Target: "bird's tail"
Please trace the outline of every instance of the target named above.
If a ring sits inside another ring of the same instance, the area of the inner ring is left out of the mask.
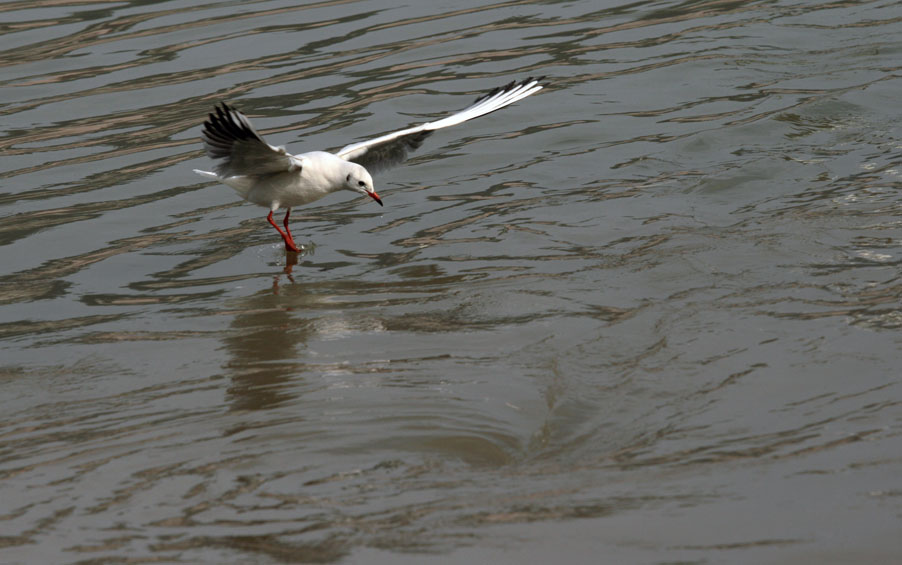
[[[246,177],[240,176],[222,177],[213,172],[205,171],[194,169],[193,171],[202,176],[219,182],[231,187],[243,197],[247,198],[248,193],[253,183],[251,180]]]

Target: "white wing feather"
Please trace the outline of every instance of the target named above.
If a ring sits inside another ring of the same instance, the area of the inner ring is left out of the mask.
[[[441,119],[384,135],[377,138],[348,145],[335,153],[338,157],[361,164],[372,173],[399,164],[405,160],[409,151],[417,149],[426,137],[436,130],[456,125],[501,109],[541,90],[544,86],[539,84],[543,77],[534,79],[531,77],[518,83],[512,82],[505,86],[497,88],[478,98],[468,107],[456,113]]]

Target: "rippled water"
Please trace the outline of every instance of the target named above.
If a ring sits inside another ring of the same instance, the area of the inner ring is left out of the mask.
[[[901,555],[902,434],[900,364],[902,231],[901,10],[895,1],[825,2],[463,2],[66,2],[40,0],[0,4],[0,339],[0,563],[486,563],[709,563],[892,562]],[[548,75],[548,89],[501,112],[431,137],[409,165],[376,176],[385,207],[340,193],[294,212],[293,231],[308,252],[292,262],[260,209],[190,173],[209,166],[198,139],[204,114],[222,99],[249,113],[270,142],[298,151],[334,148],[456,110],[487,89],[528,75]]]

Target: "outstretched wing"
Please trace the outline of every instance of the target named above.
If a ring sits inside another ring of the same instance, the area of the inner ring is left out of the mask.
[[[373,173],[399,164],[405,161],[409,152],[419,148],[423,141],[435,130],[459,124],[490,113],[505,107],[534,93],[543,88],[539,83],[544,77],[534,79],[531,77],[518,83],[514,81],[502,87],[496,88],[486,94],[479,97],[468,107],[448,117],[395,132],[370,140],[351,144],[338,151],[336,155],[346,160],[360,164]]]
[[[222,102],[204,123],[202,138],[207,155],[216,161],[215,171],[220,177],[239,176],[258,176],[294,170],[299,170],[300,164],[281,147],[274,147],[266,143],[243,114]]]

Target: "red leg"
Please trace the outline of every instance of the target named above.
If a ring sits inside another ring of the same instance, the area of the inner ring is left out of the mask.
[[[300,251],[289,234],[287,234],[280,229],[273,219],[273,211],[271,211],[268,216],[267,219],[272,226],[279,232],[282,237],[285,244],[286,250],[294,252],[299,254]]]
[[[290,231],[289,226],[289,218],[291,209],[287,207],[283,223],[285,230],[288,236],[292,241],[293,243],[293,237]]]

